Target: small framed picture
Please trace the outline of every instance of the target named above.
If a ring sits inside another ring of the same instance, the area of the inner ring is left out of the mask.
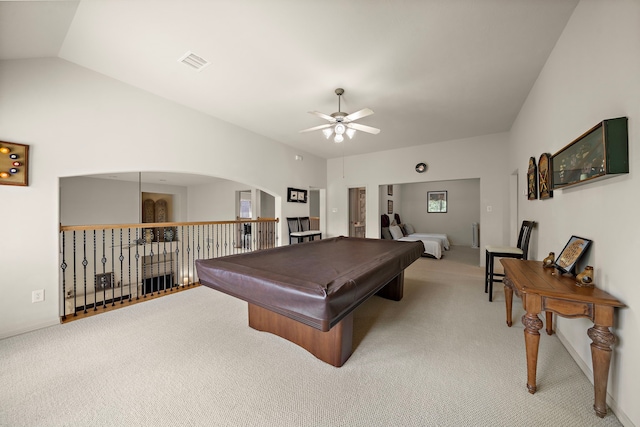
[[[585,253],[589,247],[592,241],[588,239],[576,236],[571,236],[571,237],[558,257],[555,262],[555,266],[564,273],[575,274],[577,263]]]
[[[536,162],[535,158],[531,157],[529,160],[529,163],[527,175],[528,200],[536,200],[538,197],[538,178]]]
[[[289,187],[287,190],[287,201],[290,202],[303,203],[307,203],[307,194],[308,194],[307,190],[293,188]]]
[[[539,194],[540,200],[548,199],[553,197],[552,185],[551,178],[551,155],[548,153],[544,153],[539,157],[538,168]]]
[[[393,202],[392,200],[388,200],[388,214],[392,214],[393,212]]]
[[[428,191],[427,194],[427,213],[447,213],[447,191]]]
[[[393,196],[393,185],[388,185],[387,188],[387,193],[389,196]]]

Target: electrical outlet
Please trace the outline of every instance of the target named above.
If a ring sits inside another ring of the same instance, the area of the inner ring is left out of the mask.
[[[487,211],[488,212],[492,212],[492,206],[488,206],[486,207]]]
[[[44,300],[44,290],[34,290],[36,291],[32,291],[32,303],[43,302]]]

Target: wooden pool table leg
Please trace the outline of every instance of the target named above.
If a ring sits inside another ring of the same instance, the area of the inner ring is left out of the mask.
[[[289,318],[248,302],[249,326],[254,329],[274,334],[292,342],[305,349],[321,360],[336,367],[341,367],[352,354],[353,324],[353,311],[328,331],[324,332]]]
[[[402,300],[403,296],[404,271],[402,271],[375,294],[383,298],[398,301]]]

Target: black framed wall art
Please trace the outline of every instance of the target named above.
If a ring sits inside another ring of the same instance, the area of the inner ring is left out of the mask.
[[[308,193],[307,190],[293,188],[289,187],[287,190],[287,201],[289,202],[300,203],[307,203],[307,197]]]
[[[447,213],[447,191],[428,191],[427,194],[427,213]]]

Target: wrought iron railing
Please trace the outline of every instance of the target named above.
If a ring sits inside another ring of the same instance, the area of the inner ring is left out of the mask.
[[[61,317],[66,321],[68,315],[86,314],[110,307],[136,302],[146,298],[186,288],[199,283],[194,261],[274,247],[278,244],[277,219],[271,218],[255,220],[218,221],[206,222],[174,222],[110,225],[60,226],[60,261]]]

